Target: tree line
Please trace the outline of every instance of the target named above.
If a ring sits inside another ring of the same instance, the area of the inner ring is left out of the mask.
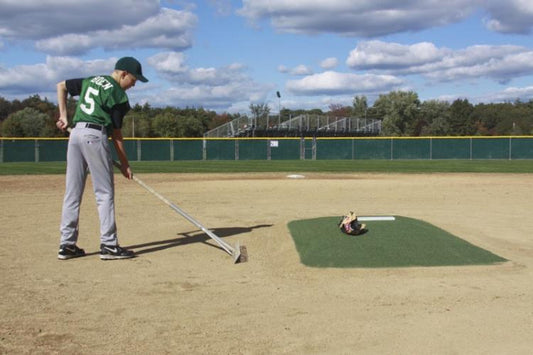
[[[533,98],[527,102],[518,101],[502,103],[472,104],[466,99],[457,99],[450,103],[445,101],[431,100],[422,102],[414,91],[393,91],[387,94],[380,95],[370,107],[366,96],[355,96],[352,106],[330,105],[329,110],[325,112],[320,109],[304,110],[291,110],[283,107],[271,122],[284,121],[302,114],[325,115],[335,118],[352,117],[382,120],[382,136],[410,136],[533,135]],[[140,105],[136,104],[127,114],[123,123],[123,136],[128,137],[202,137],[205,132],[238,118],[248,118],[247,115],[239,114],[219,113],[201,108],[152,107],[148,104]],[[58,115],[57,105],[38,95],[33,95],[21,101],[17,100],[10,101],[0,96],[0,132],[3,137],[57,137],[65,135],[54,126]],[[270,115],[270,106],[264,104],[250,104],[250,120],[256,120]],[[76,101],[69,97],[68,104],[69,117],[73,117]]]
[[[394,91],[384,95],[380,95],[372,107],[368,107],[365,96],[356,96],[353,101],[353,111],[356,116],[382,119],[382,136],[471,136],[475,135],[488,136],[511,135],[533,135],[533,98],[527,102],[515,101],[515,102],[480,104],[474,105],[466,99],[457,99],[450,103],[445,101],[431,100],[421,102],[415,92],[409,91]]]
[[[126,115],[123,122],[122,132],[125,137],[201,137],[207,131],[221,124],[228,122],[233,119],[232,115],[226,114],[221,114],[201,108],[186,108],[182,109],[171,107],[160,108],[152,107],[148,104],[142,105],[136,104]],[[0,96],[0,131],[2,136],[7,137],[61,137],[65,135],[57,129],[55,124],[58,116],[58,109],[57,105],[38,95],[34,95],[22,101],[18,100],[9,101]],[[76,107],[76,100],[70,97],[67,102],[67,108],[69,120],[73,117]]]

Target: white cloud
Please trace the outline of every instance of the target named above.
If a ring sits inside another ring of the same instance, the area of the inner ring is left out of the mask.
[[[289,72],[293,75],[300,76],[309,75],[313,73],[312,69],[305,65],[298,65]]]
[[[309,75],[313,73],[313,70],[309,67],[305,65],[301,64],[293,68],[288,68],[287,66],[283,65],[279,65],[277,68],[278,72],[285,74],[295,75],[296,76],[300,76]]]
[[[85,61],[71,57],[54,57],[48,56],[45,63],[41,63],[32,65],[21,65],[6,69],[0,68],[0,91],[13,95],[21,94],[31,92],[55,92],[55,86],[57,82],[70,78],[83,77],[98,74],[107,74],[111,73],[118,58],[111,58],[104,60],[97,60]]]
[[[533,27],[533,2],[529,0],[508,0],[504,1],[498,0],[487,0],[486,3],[487,10],[492,17],[485,20],[485,24],[487,28],[493,31],[505,33],[530,34]]]
[[[153,67],[160,73],[165,76],[169,75],[182,74],[188,70],[187,66],[185,62],[185,54],[178,52],[161,52],[147,59],[147,62]]]
[[[484,77],[492,79],[502,83],[508,82],[514,78],[533,74],[533,50],[521,46],[505,45],[478,45],[459,50],[453,50],[446,48],[437,48],[434,44],[425,42],[409,45],[376,41],[360,42],[357,47],[351,51],[346,63],[350,67],[355,70],[367,70],[372,72],[399,75],[411,75],[420,74],[433,81],[446,81],[476,79]]]
[[[351,51],[347,60],[346,64],[350,67],[358,69],[396,69],[410,67],[439,61],[450,50],[444,49],[438,49],[434,44],[427,42],[423,42],[411,45],[405,45],[380,41],[372,41],[360,42],[355,49]]]
[[[338,95],[349,94],[353,95],[359,93],[370,93],[380,91],[388,91],[398,87],[404,83],[402,79],[389,75],[361,74],[343,73],[332,71],[328,71],[321,73],[308,76],[299,80],[289,80],[286,85],[288,90],[296,95]]]
[[[325,59],[320,63],[321,68],[327,70],[335,68],[338,64],[338,59],[334,57],[330,57]]]
[[[187,64],[183,53],[165,52],[152,56],[145,62],[155,69],[170,84],[170,88],[165,89],[164,85],[146,84],[136,86],[134,90],[128,92],[131,102],[148,102],[153,106],[168,106],[181,107],[192,106],[223,111],[237,102],[264,102],[275,86],[271,84],[258,83],[246,73],[246,66],[236,63],[217,68],[190,68]],[[62,80],[99,74],[110,74],[118,58],[84,61],[74,57],[57,57],[47,56],[45,63],[30,65],[21,65],[6,69],[0,67],[0,90],[4,96],[13,98],[18,97],[26,98],[29,93],[37,93],[55,99],[55,84]],[[146,67],[143,62],[143,68],[146,72]],[[159,91],[153,93],[154,88]]]
[[[433,0],[412,0],[408,1],[386,0],[381,1],[363,0],[359,1],[345,0],[319,1],[315,0],[243,0],[243,6],[236,12],[255,24],[264,19],[269,20],[273,27],[282,32],[311,34],[322,33],[336,33],[347,36],[374,37],[396,33],[416,31],[460,22],[476,11],[484,11],[490,16],[484,21],[487,28],[493,31],[507,33],[530,34],[533,27],[533,2],[529,0],[451,0],[447,1]]]
[[[351,0],[334,0],[330,1],[304,0],[287,1],[283,0],[243,0],[243,7],[236,12],[245,17],[251,22],[256,23],[263,19],[269,19],[273,27],[282,32],[311,34],[318,33],[336,33],[348,36],[372,37],[394,33],[420,30],[455,23],[463,20],[476,10],[484,0],[450,0],[445,2],[438,0],[414,0],[406,1],[386,0],[382,1],[364,0],[355,2]]]
[[[235,63],[231,65],[218,68],[211,67],[207,68],[195,68],[190,70],[186,79],[187,82],[193,84],[204,84],[212,86],[219,86],[227,84],[225,83],[245,82],[251,80],[244,72],[245,66]]]
[[[158,14],[160,10],[160,2],[156,0],[135,0],[135,6],[128,0],[93,0],[89,1],[69,0],[42,0],[38,1],[32,0],[0,0],[0,36],[9,40],[15,39],[34,40],[60,36],[66,34],[81,34],[104,29],[108,30],[118,29],[127,25],[134,25]]]
[[[155,96],[149,96],[147,101],[156,106],[161,105],[171,105],[177,107],[202,107],[215,110],[225,110],[229,107],[237,102],[255,102],[264,102],[268,93],[274,88],[269,85],[264,85],[257,83],[250,79],[247,80],[231,82],[221,85],[210,86],[208,85],[185,85],[175,86],[167,90],[162,91]]]
[[[308,97],[304,96],[296,97],[292,97],[289,99],[282,99],[281,104],[281,109],[285,108],[293,110],[309,110],[320,109],[325,112],[329,111],[331,105],[352,106],[353,99],[353,95],[337,95],[335,96]],[[278,112],[278,102],[272,102],[271,106],[276,113]]]
[[[170,88],[162,91],[156,96],[149,96],[149,102],[154,105],[191,106],[222,110],[226,109],[236,102],[246,101],[251,102],[263,102],[275,86],[268,84],[262,84],[255,81],[248,75],[246,66],[236,63],[220,67],[188,67],[184,53],[166,52],[154,55],[148,59],[148,63],[170,84]]]
[[[36,43],[36,48],[49,55],[44,63],[0,67],[0,91],[3,95],[43,93],[53,93],[56,82],[66,78],[109,73],[112,69],[116,58],[86,61],[71,56],[91,52],[144,48],[157,49],[143,52],[152,56],[145,61],[166,81],[158,82],[155,76],[148,85],[139,85],[130,93],[135,97],[146,92],[151,104],[212,107],[222,108],[244,106],[270,98],[282,84],[261,84],[250,75],[263,69],[258,68],[248,69],[243,63],[219,64],[217,57],[201,67],[188,63],[182,51],[193,46],[194,31],[199,24],[197,16],[205,15],[199,3],[179,1],[138,0],[133,7],[130,0],[41,0],[0,0],[0,49],[9,53],[4,62],[12,61],[11,49],[24,51],[27,44]],[[339,64],[337,57],[330,57],[316,63],[277,67],[278,72],[301,76],[287,82],[288,93],[282,99],[293,104],[332,103],[361,94],[369,96],[400,88],[408,80],[430,86],[438,82],[453,82],[458,88],[466,82],[474,87],[486,78],[505,85],[516,78],[525,78],[522,83],[533,75],[533,49],[515,45],[478,45],[457,49],[442,47],[430,42],[404,44],[370,40],[359,42],[347,57],[345,63],[359,74],[334,71]],[[331,33],[335,35],[370,37],[428,29],[463,21],[473,13],[485,15],[484,23],[488,29],[502,33],[530,34],[533,24],[533,0],[452,0],[445,2],[438,0],[358,0],[292,0],[243,0],[238,14],[259,24],[269,23],[279,32],[311,34]],[[507,89],[482,97],[489,101],[508,96],[510,100],[532,97],[530,87]],[[209,0],[205,3],[220,15],[228,15],[232,10],[231,0]],[[337,55],[335,48],[317,44],[324,56]],[[159,86],[168,89],[160,95],[149,91]],[[164,8],[162,4],[183,8],[179,10]],[[203,46],[209,46],[208,41],[199,36]],[[313,74],[315,67],[326,72]],[[29,57],[18,62],[30,63]],[[276,80],[275,76],[264,81]],[[224,53],[224,59],[232,54]]]
[[[36,47],[40,50],[49,53],[64,55],[81,54],[97,47],[108,49],[155,48],[164,48],[176,50],[182,50],[192,46],[192,30],[196,25],[197,17],[189,12],[162,8],[156,16],[150,17],[135,25],[124,25],[119,28],[94,31],[86,34],[70,33],[60,36],[41,40],[36,43]]]
[[[0,40],[9,41],[35,41],[35,47],[39,50],[51,55],[79,55],[96,48],[102,48],[107,50],[139,48],[162,48],[176,50],[188,49],[192,44],[192,30],[197,26],[197,16],[187,9],[181,11],[160,7],[160,2],[156,0],[137,0],[134,7],[130,0],[93,0],[87,1],[65,0],[44,0],[40,1],[28,0],[0,0]]]
[[[508,82],[515,78],[533,74],[533,51],[514,46],[473,46],[461,51],[459,51],[435,65],[424,68],[424,76],[431,79],[439,81],[449,81],[456,80],[475,79],[484,77],[493,79],[503,84]]]
[[[518,99],[524,102],[528,102],[533,96],[533,86],[519,88],[517,87],[509,87],[499,92],[487,94],[479,98],[479,102],[513,102]]]
[[[524,102],[529,102],[533,96],[533,86],[526,87],[509,87],[499,91],[486,93],[482,93],[477,95],[459,95],[455,94],[451,95],[441,95],[435,99],[442,101],[452,102],[458,99],[468,99],[468,101],[474,104],[485,103],[493,103],[514,102],[517,100]]]
[[[217,68],[211,67],[204,68],[200,67],[196,68],[190,68],[186,63],[186,59],[184,53],[172,52],[159,53],[149,58],[148,62],[160,75],[171,83],[178,82],[184,84],[195,84],[214,86],[223,85],[227,83],[250,80],[245,73],[246,67],[239,63],[235,63],[225,66]]]

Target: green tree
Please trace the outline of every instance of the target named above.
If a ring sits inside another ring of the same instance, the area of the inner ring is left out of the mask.
[[[233,120],[233,119],[232,115],[225,113],[221,114],[218,114],[209,121],[207,129],[210,130],[227,123]]]
[[[35,137],[48,136],[52,134],[51,130],[47,125],[48,115],[42,113],[31,107],[27,107],[10,115],[2,124],[2,135],[8,137]]]
[[[202,127],[201,129],[197,123],[193,124],[197,127],[193,130],[197,133],[191,137],[201,137],[208,129],[211,121],[213,121],[217,116],[216,112],[212,111],[205,110],[204,108],[188,108],[184,110],[179,114],[188,117],[194,117]]]
[[[416,93],[412,91],[407,92],[403,91],[394,91],[384,95],[380,95],[374,104],[377,114],[383,118],[382,129],[382,135],[389,136],[410,136],[415,135],[417,126],[419,114],[419,110],[420,102]]]
[[[450,131],[450,125],[449,121],[450,115],[450,104],[444,101],[431,100],[421,103],[420,108],[419,124],[421,125],[420,129],[421,135],[442,136],[448,135]]]
[[[0,122],[1,122],[6,119],[11,112],[11,104],[9,101],[2,97],[0,97]]]
[[[526,103],[515,103],[516,110],[513,119],[513,129],[512,134],[517,135],[529,135],[533,134],[533,99]]]
[[[151,130],[152,134],[159,137],[201,137],[208,129],[217,116],[216,112],[206,110],[202,108],[187,108],[183,109],[168,107],[161,109],[153,109],[157,113],[151,118],[144,117],[140,122],[150,122]],[[133,110],[136,118],[140,110]],[[138,125],[136,120],[135,126],[136,134]],[[130,120],[127,125],[131,125]]]
[[[186,116],[182,116],[178,117],[178,123],[179,133],[178,137],[201,137],[205,131],[205,127],[204,124],[200,118],[190,115]]]
[[[153,133],[158,137],[179,137],[180,131],[178,119],[176,115],[171,112],[167,112],[161,113],[154,117],[153,122]]]
[[[135,111],[131,110],[124,118],[122,129],[124,137],[150,137],[152,134],[152,120],[148,112],[144,111]]]
[[[457,99],[451,104],[450,109],[450,130],[449,134],[456,136],[462,136],[471,135],[475,134],[476,130],[473,120],[472,114],[474,110],[473,105],[466,99]]]
[[[484,135],[519,135],[530,134],[533,126],[533,110],[526,104],[516,100],[514,103],[509,102],[496,104],[480,104],[475,107],[472,114],[473,120],[477,126],[478,133]]]
[[[496,127],[499,121],[501,121],[503,118],[499,109],[499,105],[493,105],[479,104],[472,109],[471,118],[472,122],[476,125],[477,129],[477,133],[481,135],[492,135],[496,134]]]
[[[352,114],[352,107],[349,106],[345,106],[341,104],[330,104],[329,106],[329,110],[330,110],[328,114],[330,117],[341,118],[350,117]]]
[[[367,97],[365,96],[355,96],[353,100],[353,115],[358,118],[367,118],[368,106]]]

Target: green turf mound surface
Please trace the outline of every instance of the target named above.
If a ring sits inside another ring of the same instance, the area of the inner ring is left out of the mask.
[[[446,231],[424,221],[395,215],[395,221],[372,221],[364,222],[367,226],[367,232],[357,236],[350,236],[342,233],[337,225],[341,217],[329,217],[292,221],[288,225],[290,231],[303,264],[312,267],[326,267],[347,268],[352,267],[369,268],[392,267],[427,266],[478,265],[499,263],[507,260],[481,248],[475,246],[453,235]]]

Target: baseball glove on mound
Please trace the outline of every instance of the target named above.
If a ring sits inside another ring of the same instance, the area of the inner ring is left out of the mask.
[[[366,225],[364,224],[359,223],[357,216],[354,212],[351,212],[347,215],[342,217],[338,225],[342,232],[343,232],[350,235],[358,235],[364,232]]]

